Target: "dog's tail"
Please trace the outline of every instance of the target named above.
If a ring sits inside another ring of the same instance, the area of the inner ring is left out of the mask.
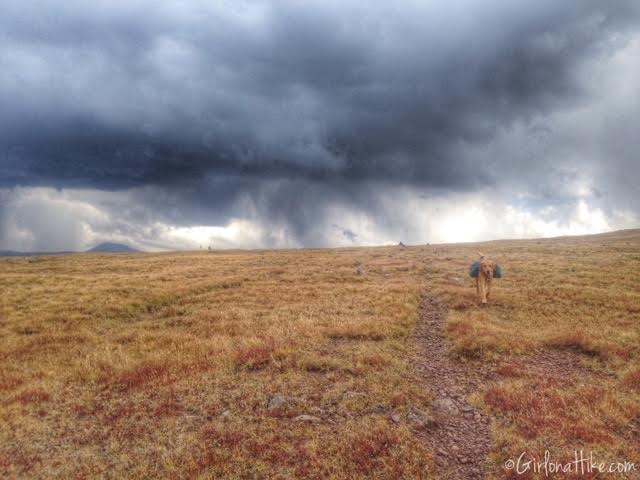
[[[481,252],[477,252],[479,257],[481,258],[479,259],[483,259],[484,258],[484,254]]]

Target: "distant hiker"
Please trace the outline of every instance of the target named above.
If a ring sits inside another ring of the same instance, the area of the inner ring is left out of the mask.
[[[471,277],[476,278],[476,287],[478,298],[481,304],[487,304],[488,299],[490,292],[493,278],[501,278],[502,274],[501,267],[496,262],[485,259],[484,255],[480,252],[478,252],[479,260],[473,262],[470,268],[469,273]]]

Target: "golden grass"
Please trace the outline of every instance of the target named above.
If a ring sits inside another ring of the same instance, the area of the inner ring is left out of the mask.
[[[499,379],[479,392],[475,401],[493,416],[492,475],[501,479],[503,460],[524,450],[536,454],[548,449],[559,457],[579,448],[595,451],[604,459],[640,460],[640,232],[634,231],[593,237],[398,248],[392,247],[316,250],[110,255],[91,254],[0,259],[0,473],[7,477],[224,478],[432,478],[431,456],[404,417],[398,425],[388,419],[393,412],[404,414],[413,405],[428,411],[430,399],[411,367],[412,335],[417,316],[420,293],[426,289],[450,305],[447,329],[452,351],[461,361],[494,363]],[[517,361],[540,349],[568,351],[580,358],[581,369],[571,381],[535,374]],[[478,248],[502,264],[506,278],[497,281],[488,308],[476,307],[475,290],[466,269]],[[268,400],[278,392],[290,399],[284,407],[269,410]],[[322,422],[295,421],[302,414],[320,417]]]
[[[388,419],[389,412],[405,410],[410,403],[428,408],[427,395],[414,382],[407,354],[421,286],[420,270],[414,266],[409,254],[398,256],[393,248],[384,249],[118,255],[85,255],[1,260],[0,281],[2,290],[0,368],[0,470],[14,476],[92,476],[106,474],[124,478],[167,477],[219,478],[224,477],[357,477],[374,471],[389,477],[426,475],[429,454],[415,442],[407,424],[396,428]],[[278,392],[292,399],[284,410],[267,410],[268,399]],[[294,417],[305,414],[322,417],[321,424],[296,422]],[[357,261],[367,262],[367,276],[356,276]]]

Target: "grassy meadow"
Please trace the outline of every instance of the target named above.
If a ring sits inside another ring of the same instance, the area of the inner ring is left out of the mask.
[[[473,402],[492,416],[491,478],[504,478],[503,462],[525,450],[541,457],[547,448],[556,459],[571,458],[575,449],[595,452],[601,460],[640,462],[640,230],[586,237],[403,247],[124,254],[87,254],[0,259],[0,474],[2,478],[395,478],[436,478],[433,456],[405,416],[411,405],[428,412],[431,398],[413,368],[414,332],[422,292],[441,298],[449,308],[446,331],[451,353],[462,362],[490,364],[496,377],[473,396]],[[478,249],[503,265],[504,279],[496,280],[488,308],[476,306],[474,284],[466,272]],[[559,353],[573,362],[545,371],[540,352]]]

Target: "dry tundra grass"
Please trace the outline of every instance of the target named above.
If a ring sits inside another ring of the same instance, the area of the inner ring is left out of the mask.
[[[548,448],[558,458],[570,457],[576,448],[595,451],[602,460],[640,460],[640,230],[588,237],[449,245],[312,250],[111,255],[91,254],[0,259],[0,475],[9,478],[159,478],[432,478],[436,471],[432,456],[405,417],[411,405],[429,412],[429,392],[418,382],[411,361],[420,294],[425,291],[448,304],[447,334],[451,352],[459,361],[490,363],[497,379],[476,393],[472,401],[492,416],[491,478],[504,478],[503,461],[523,450],[539,456]],[[476,306],[475,287],[466,270],[479,248],[503,266],[505,277],[496,282],[488,309]],[[288,399],[280,408],[268,408],[269,400],[278,392]],[[296,421],[299,414],[317,417],[320,421]],[[389,418],[400,413],[398,424]]]

